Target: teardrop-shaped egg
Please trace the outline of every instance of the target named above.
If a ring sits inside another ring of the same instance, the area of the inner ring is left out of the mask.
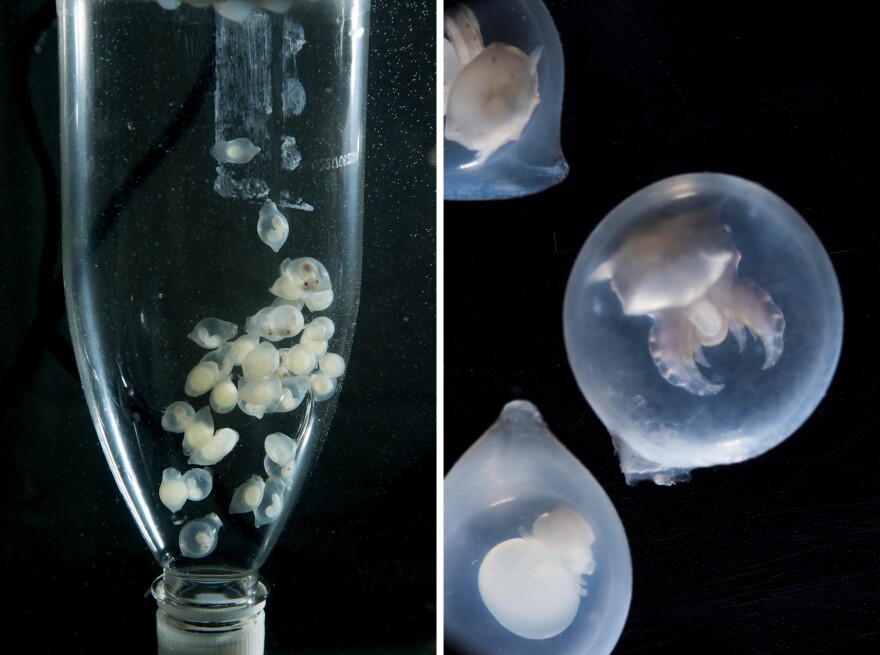
[[[277,253],[287,240],[289,233],[289,224],[287,219],[278,209],[274,202],[270,201],[266,201],[260,210],[257,228],[259,238],[275,252]]]
[[[445,627],[448,639],[464,651],[479,653],[498,652],[580,654],[586,652],[606,655],[613,650],[625,623],[631,595],[632,573],[628,543],[620,520],[606,493],[580,462],[549,432],[537,409],[525,400],[507,404],[498,420],[459,460],[446,476],[444,490]]]

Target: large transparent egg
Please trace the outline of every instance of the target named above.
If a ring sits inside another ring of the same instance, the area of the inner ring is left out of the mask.
[[[631,599],[632,571],[628,544],[620,519],[605,492],[581,463],[549,432],[537,409],[525,400],[507,404],[496,422],[459,460],[446,476],[444,488],[444,525],[445,631],[447,640],[462,651],[476,655],[520,653],[608,655],[614,647],[623,629]]]
[[[664,485],[688,478],[693,468],[738,462],[760,455],[790,436],[810,415],[825,394],[837,364],[842,340],[842,305],[837,281],[827,254],[812,230],[795,210],[763,187],[736,177],[717,174],[689,174],[666,179],[641,190],[616,207],[592,233],[577,258],[565,295],[564,328],[569,360],[584,396],[612,435],[628,483],[647,478]]]
[[[452,200],[469,200],[511,198],[535,193],[560,182],[569,171],[560,147],[560,130],[564,69],[559,34],[542,0],[468,0],[462,3],[449,3],[445,9],[444,72],[444,198]]]

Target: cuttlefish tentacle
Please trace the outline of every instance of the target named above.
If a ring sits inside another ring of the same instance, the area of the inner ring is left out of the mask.
[[[445,13],[444,20],[445,28],[459,64],[463,67],[469,63],[485,49],[478,21],[470,8],[460,4],[453,7]]]
[[[649,336],[649,349],[654,362],[662,376],[672,385],[681,387],[694,394],[702,396],[716,394],[724,388],[724,384],[715,384],[706,379],[695,364],[699,358],[705,361],[703,354],[697,355],[698,344],[695,326],[690,322],[684,312],[676,310],[658,312],[652,315],[654,321]]]
[[[774,366],[783,352],[785,322],[782,312],[773,301],[769,293],[751,280],[736,277],[727,288],[714,290],[711,294],[713,302],[729,320],[729,324],[735,322],[748,329],[763,345],[765,356],[763,368],[765,370]]]

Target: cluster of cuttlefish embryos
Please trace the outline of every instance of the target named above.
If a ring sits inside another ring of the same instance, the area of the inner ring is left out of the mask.
[[[326,310],[335,299],[328,271],[322,263],[310,256],[295,259],[283,259],[279,276],[269,290],[277,299],[245,320],[244,334],[237,337],[238,325],[211,316],[198,322],[188,337],[209,352],[189,371],[183,391],[193,399],[209,394],[209,404],[196,411],[188,401],[176,401],[167,407],[160,422],[165,431],[183,435],[181,447],[191,466],[202,467],[216,465],[233,450],[240,438],[237,431],[228,427],[215,430],[212,411],[224,415],[236,409],[259,420],[266,415],[294,411],[310,393],[316,403],[333,397],[337,379],[346,371],[343,358],[327,349],[336,328],[331,318],[320,316],[305,323],[303,307],[313,313]],[[284,492],[292,481],[299,443],[282,433],[273,433],[264,438],[266,480],[255,473],[236,488],[229,507],[230,514],[253,513],[257,528],[275,521],[282,512]],[[159,489],[159,500],[174,514],[188,501],[197,502],[210,496],[214,476],[209,468],[193,468],[183,473],[174,468],[166,468]],[[179,548],[184,557],[202,558],[214,551],[222,522],[215,512],[186,523],[179,533]],[[259,213],[258,235],[276,253],[286,240],[290,230],[286,219],[272,201],[266,201]],[[215,144],[210,153],[221,162],[244,163],[260,152],[247,138]],[[277,349],[276,343],[299,336],[299,343]]]

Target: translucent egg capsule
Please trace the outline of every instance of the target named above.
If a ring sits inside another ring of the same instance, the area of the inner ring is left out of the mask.
[[[224,343],[219,347],[203,356],[199,363],[213,363],[217,365],[217,381],[221,380],[227,377],[231,374],[234,363],[232,353],[233,351],[232,344]]]
[[[204,407],[196,412],[192,421],[185,431],[182,446],[184,454],[189,455],[194,451],[199,449],[208,443],[214,434],[214,425],[212,416],[209,407]]]
[[[612,435],[628,483],[648,478],[661,485],[687,479],[693,468],[738,462],[760,455],[788,437],[806,420],[824,396],[836,367],[842,339],[842,307],[836,277],[824,248],[798,213],[770,191],[740,178],[715,174],[692,174],[665,179],[637,192],[613,210],[589,237],[575,263],[565,296],[564,327],[569,360],[583,394]]]
[[[448,641],[466,653],[542,653],[608,655],[616,645],[628,614],[632,585],[632,570],[627,540],[620,519],[606,494],[588,471],[551,435],[537,410],[530,402],[516,401],[506,405],[497,422],[461,457],[445,478],[444,490],[445,630]]]
[[[184,525],[179,534],[179,546],[181,554],[187,557],[196,559],[205,557],[215,550],[218,540],[218,532],[222,525],[222,521],[214,512],[201,518],[189,521]]]
[[[303,401],[312,386],[309,378],[305,376],[291,376],[289,377],[281,378],[282,390],[282,396],[279,400],[279,406],[271,410],[278,412],[287,412],[296,409]]]
[[[332,397],[336,390],[337,383],[335,379],[328,376],[323,373],[317,373],[310,376],[311,384],[311,391],[313,399],[318,402],[326,400]]]
[[[277,402],[281,396],[282,390],[281,380],[273,375],[268,377],[257,380],[250,380],[243,378],[239,379],[238,395],[243,402],[256,406],[267,406]]]
[[[210,405],[212,410],[220,414],[228,413],[234,409],[239,401],[239,394],[237,386],[231,381],[230,377],[226,377],[215,385],[211,391],[210,400]]]
[[[327,290],[305,294],[303,294],[302,298],[310,311],[323,311],[329,308],[332,304],[334,300],[334,292],[331,288]]]
[[[239,401],[238,406],[241,411],[246,414],[254,417],[258,419],[262,419],[269,409],[266,405],[257,405],[243,401]]]
[[[328,341],[310,339],[309,337],[302,335],[299,341],[299,345],[303,346],[311,350],[319,358],[326,354],[328,347]]]
[[[266,454],[271,460],[277,464],[282,465],[291,461],[294,456],[296,445],[295,441],[283,433],[274,433],[267,436],[264,441],[264,446]]]
[[[278,209],[274,202],[270,201],[266,201],[260,209],[257,227],[259,238],[275,252],[277,253],[287,240],[289,233],[289,224],[287,219]]]
[[[332,286],[328,270],[321,262],[311,257],[304,257],[295,259],[284,259],[280,267],[281,275],[295,282],[303,292],[310,293],[329,290]]]
[[[184,401],[176,401],[167,407],[162,417],[161,424],[164,430],[174,433],[183,433],[193,419],[195,412],[192,406],[188,403]]]
[[[217,464],[230,453],[239,440],[239,436],[238,432],[230,428],[222,428],[216,432],[210,440],[199,448],[193,450],[187,463],[201,466]]]
[[[166,468],[163,472],[162,480],[160,484],[159,491],[160,501],[172,512],[176,512],[180,510],[188,499],[188,490],[187,485],[179,471],[173,468]]]
[[[317,317],[307,324],[303,331],[304,336],[316,341],[329,341],[332,337],[335,331],[335,326],[332,320],[326,317]]]
[[[560,126],[564,70],[559,34],[542,0],[492,0],[453,5],[445,11],[444,72],[444,108],[445,122],[444,195],[446,199],[468,200],[516,197],[538,192],[561,181],[569,171],[560,148]]]
[[[255,9],[255,5],[252,0],[220,0],[213,5],[215,12],[219,15],[228,20],[236,22],[243,22],[248,19]]]
[[[255,524],[258,528],[262,526],[276,521],[280,516],[283,509],[283,502],[285,486],[282,482],[271,477],[266,483],[263,497],[259,506],[254,510]]]
[[[290,300],[280,297],[276,297],[273,301],[270,306],[274,308],[284,305],[290,305],[301,309],[305,306],[305,302],[301,299],[294,300]]]
[[[345,363],[340,355],[333,353],[328,353],[319,360],[319,367],[322,373],[331,378],[337,378],[342,376],[345,371]]]
[[[188,498],[190,501],[197,502],[206,498],[212,490],[213,484],[213,473],[208,469],[198,468],[194,468],[187,471],[183,474],[182,479],[187,488]]]
[[[265,487],[264,481],[258,475],[253,475],[250,479],[236,488],[231,501],[229,509],[230,514],[248,513],[254,510],[261,504]]]
[[[230,344],[230,348],[229,355],[233,366],[241,366],[244,358],[248,354],[258,346],[260,339],[259,335],[253,334],[244,334]]]
[[[279,464],[273,460],[267,455],[264,459],[264,469],[270,479],[278,481],[286,487],[291,483],[296,466],[296,460],[292,459],[284,464]]]
[[[239,138],[229,141],[218,141],[215,145],[211,147],[210,153],[218,162],[225,163],[242,164],[250,161],[259,153],[261,149],[253,144],[250,139],[244,138]]]
[[[242,363],[242,372],[244,377],[248,380],[257,380],[273,374],[280,364],[280,357],[277,350],[271,343],[261,342],[258,346],[245,357]]]
[[[197,323],[194,329],[188,336],[192,341],[205,348],[213,349],[218,347],[236,336],[238,328],[236,324],[212,317],[203,319]]]
[[[265,338],[271,341],[277,341],[295,336],[302,331],[304,324],[304,319],[301,310],[291,305],[284,305],[271,309],[260,323],[260,329]]]
[[[297,376],[307,376],[311,374],[317,365],[317,356],[314,350],[307,345],[301,343],[293,346],[288,350],[286,361],[288,369]]]
[[[198,397],[211,390],[216,382],[220,379],[220,370],[218,365],[213,362],[202,362],[195,366],[190,372],[187,377],[184,390],[187,395],[191,397]]]

